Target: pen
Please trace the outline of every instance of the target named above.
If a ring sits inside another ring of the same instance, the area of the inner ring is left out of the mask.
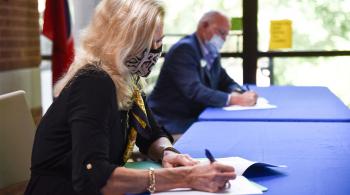
[[[232,91],[242,94],[247,91],[241,86],[237,84],[235,87],[236,88]]]
[[[249,91],[250,91],[249,85],[248,84],[244,85],[246,86],[246,90]]]
[[[210,163],[212,163],[216,161],[212,154],[211,153],[208,149],[205,149],[205,154],[208,159],[209,159]]]

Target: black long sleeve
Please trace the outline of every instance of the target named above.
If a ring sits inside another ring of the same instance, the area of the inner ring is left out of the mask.
[[[107,119],[109,118],[112,110],[111,99],[115,90],[111,90],[115,87],[108,77],[90,75],[88,76],[80,76],[71,86],[71,90],[68,99],[68,123],[71,131],[72,141],[72,180],[74,189],[79,192],[84,190],[89,185],[93,184],[99,189],[103,187],[116,166],[115,164],[110,163],[109,148],[109,135]]]

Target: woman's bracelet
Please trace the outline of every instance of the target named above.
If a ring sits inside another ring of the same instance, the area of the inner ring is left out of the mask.
[[[148,171],[149,177],[149,187],[148,185],[147,189],[150,193],[154,193],[156,190],[155,184],[156,186],[155,173],[154,168],[150,167],[152,168],[149,168],[149,173]]]
[[[176,149],[174,147],[170,146],[171,147],[166,147],[163,151],[164,154],[164,151],[171,151],[179,154],[182,152],[180,152]]]

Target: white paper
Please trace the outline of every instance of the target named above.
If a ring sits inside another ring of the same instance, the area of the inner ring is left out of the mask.
[[[223,164],[229,165],[234,167],[236,175],[243,175],[243,174],[249,167],[253,165],[267,167],[274,167],[285,168],[288,166],[284,165],[276,165],[260,162],[252,161],[239,157],[229,157],[225,158],[218,158],[215,160]],[[204,158],[198,158],[196,159],[202,162],[206,162],[209,161],[208,159]]]
[[[276,165],[265,163],[260,162],[252,161],[239,157],[229,157],[225,158],[218,158],[217,161],[227,165],[230,165],[234,167],[237,175],[243,175],[244,172],[251,166],[255,164],[255,165],[267,167],[279,167],[284,168],[288,166],[284,165]]]
[[[261,109],[274,109],[278,107],[275,105],[269,104],[269,103],[267,99],[262,97],[258,97],[257,102],[254,106],[243,106],[235,105],[224,107],[223,108],[223,109],[228,111],[243,110]]]
[[[227,165],[234,166],[237,177],[233,180],[230,180],[231,187],[222,191],[214,193],[198,191],[187,188],[180,188],[174,189],[169,191],[156,193],[158,195],[200,195],[221,194],[237,195],[250,194],[263,194],[263,190],[267,191],[267,188],[263,186],[258,187],[258,186],[247,179],[242,175],[249,167],[253,165],[267,167],[279,167],[284,168],[288,166],[284,165],[276,165],[248,160],[240,157],[229,157],[225,158],[217,158],[216,161]],[[206,158],[195,158],[203,163],[209,163],[209,160]]]
[[[237,176],[235,180],[230,180],[231,187],[222,191],[214,193],[200,191],[192,190],[188,188],[180,188],[174,189],[169,191],[156,193],[156,194],[163,195],[200,195],[221,194],[233,195],[254,194],[262,194],[262,191],[248,180],[245,177],[241,176]]]

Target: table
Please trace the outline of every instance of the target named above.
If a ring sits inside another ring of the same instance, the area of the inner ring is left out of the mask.
[[[205,148],[209,149],[216,158],[220,157],[239,156],[251,160],[265,162],[275,164],[286,164],[288,168],[263,169],[258,173],[254,172],[247,175],[248,178],[262,185],[266,186],[269,190],[263,194],[272,195],[290,194],[307,195],[311,194],[326,195],[332,194],[343,195],[350,195],[350,123],[336,123],[310,122],[306,123],[290,122],[209,122],[198,122],[191,126],[178,141],[174,146],[181,152],[190,154],[194,157],[205,157],[204,152]]]
[[[256,91],[261,96],[269,100],[270,104],[278,105],[276,109],[260,110],[229,111],[226,111],[221,108],[207,108],[199,115],[199,121],[286,121],[325,122],[350,122],[350,109],[343,104],[327,87],[306,87],[284,86],[273,86],[271,87],[252,87],[252,90]]]

